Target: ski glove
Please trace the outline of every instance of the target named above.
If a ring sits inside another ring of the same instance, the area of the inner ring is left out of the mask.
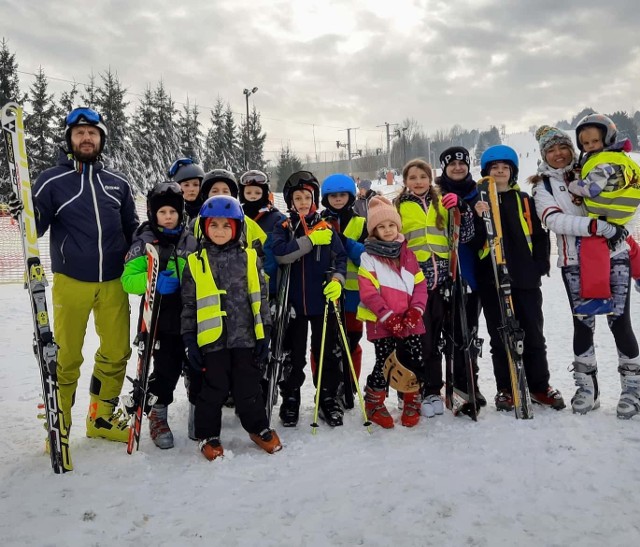
[[[328,229],[319,229],[310,233],[308,236],[313,246],[324,245],[328,245],[331,243],[332,235],[332,230]]]
[[[161,272],[160,271],[157,282],[156,287],[157,292],[161,295],[165,295],[172,294],[179,290],[180,286],[180,282],[178,278],[172,276],[173,272],[170,270],[165,270]]]
[[[265,327],[264,330],[265,337],[261,339],[256,340],[256,343],[253,352],[254,359],[256,364],[260,370],[263,370],[269,355],[270,329],[269,327]]]
[[[460,205],[460,200],[456,193],[451,192],[442,197],[442,205],[448,210]]]
[[[393,313],[383,322],[383,326],[390,332],[393,337],[402,338],[405,330],[405,327],[403,319],[403,315],[399,313]]]
[[[195,333],[187,333],[182,336],[186,355],[190,365],[196,372],[202,372],[206,369],[203,368],[204,364],[203,358],[197,343],[197,337]]]
[[[9,209],[10,216],[15,220],[17,220],[19,215],[21,214],[24,208],[24,205],[21,199],[20,200],[13,190],[8,196],[8,202],[7,202]]]
[[[422,322],[423,314],[418,308],[412,307],[405,312],[403,319],[405,325],[407,329],[412,330],[414,329]]]
[[[326,299],[332,301],[336,301],[340,296],[342,292],[342,286],[340,282],[334,279],[328,283],[325,287],[323,293],[325,295]]]
[[[619,243],[623,242],[629,236],[629,232],[623,226],[613,225],[609,225],[614,227],[615,232],[610,236],[606,236],[608,245],[611,250],[615,250]]]

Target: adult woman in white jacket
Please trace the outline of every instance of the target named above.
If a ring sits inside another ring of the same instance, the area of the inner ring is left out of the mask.
[[[571,140],[567,134],[554,127],[542,126],[536,133],[542,158],[537,174],[530,179],[537,212],[543,224],[557,235],[558,262],[572,310],[581,302],[580,289],[579,247],[581,238],[595,236],[610,237],[611,257],[613,313],[607,316],[608,325],[614,337],[618,355],[618,367],[621,377],[622,391],[617,410],[618,418],[629,418],[640,412],[640,359],[637,341],[632,328],[629,309],[630,299],[630,275],[629,248],[625,240],[615,241],[619,231],[604,221],[589,218],[579,200],[569,192],[568,185],[575,177],[574,171],[575,151]],[[571,402],[573,411],[582,415],[600,406],[597,377],[597,363],[593,339],[595,327],[595,316],[573,315],[573,348],[574,352],[573,375],[578,389]]]

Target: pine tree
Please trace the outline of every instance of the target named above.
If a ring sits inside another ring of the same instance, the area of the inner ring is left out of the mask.
[[[57,112],[58,122],[56,125],[57,133],[55,142],[60,145],[66,146],[64,136],[66,121],[66,117],[75,107],[76,98],[78,94],[78,84],[74,82],[70,91],[66,91],[62,92],[59,101]]]
[[[26,96],[21,94],[19,85],[18,66],[15,54],[9,51],[7,39],[3,38],[0,47],[0,106],[12,101],[22,104],[26,101]],[[7,164],[4,160],[0,162],[0,200],[5,201],[6,195],[10,192],[9,173]],[[4,148],[1,144],[2,153],[4,155]]]
[[[203,152],[202,147],[203,135],[200,122],[198,121],[199,111],[196,103],[191,108],[188,96],[187,101],[183,107],[183,111],[180,113],[178,125],[179,129],[179,141],[181,145],[181,149],[182,155],[200,161]]]
[[[95,109],[98,102],[97,92],[96,77],[92,72],[89,77],[89,83],[85,87],[85,93],[81,97],[81,106],[90,108]]]
[[[30,88],[29,100],[31,112],[25,117],[25,124],[26,140],[31,178],[35,180],[40,173],[45,169],[55,165],[57,156],[55,144],[57,137],[55,122],[57,110],[53,94],[48,94],[48,82],[43,69],[40,66],[34,83]]]
[[[225,126],[224,113],[225,104],[219,96],[215,105],[211,112],[210,119],[210,126],[206,136],[204,154],[203,167],[206,172],[216,168],[224,166],[224,130]]]
[[[262,132],[262,128],[260,120],[260,115],[254,106],[249,118],[248,123],[248,163],[247,168],[264,170],[264,145],[267,134]]]
[[[289,145],[281,147],[280,157],[276,167],[276,176],[277,180],[276,185],[276,192],[281,192],[288,177],[293,173],[302,169],[302,163],[295,153],[291,151]]]
[[[95,109],[103,116],[108,132],[108,137],[104,151],[104,154],[113,158],[122,156],[127,146],[127,118],[125,110],[129,103],[124,100],[127,90],[121,86],[117,73],[108,68],[106,72],[100,75],[103,84],[95,90]],[[116,165],[117,168],[126,172],[126,168],[121,165]]]
[[[134,156],[131,160],[132,180],[140,190],[145,190],[151,186],[153,181],[157,180],[153,163],[156,147],[156,124],[153,92],[151,88],[147,87],[139,104],[136,108],[130,133],[132,145],[135,152]]]
[[[239,173],[243,171],[244,165],[243,157],[244,155],[240,145],[241,139],[241,135],[236,125],[230,105],[227,103],[224,115],[224,135],[223,158],[223,167],[235,173]]]

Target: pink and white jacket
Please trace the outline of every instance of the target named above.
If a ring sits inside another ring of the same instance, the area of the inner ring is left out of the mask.
[[[424,275],[418,264],[415,254],[407,246],[406,241],[402,243],[398,266],[379,257],[373,256],[365,252],[361,255],[358,279],[361,302],[358,311],[358,318],[367,323],[367,337],[369,341],[393,336],[385,329],[383,322],[393,313],[403,313],[412,307],[418,308],[424,314],[427,301],[427,287]],[[418,335],[427,332],[422,321],[415,328],[408,331],[407,335]]]

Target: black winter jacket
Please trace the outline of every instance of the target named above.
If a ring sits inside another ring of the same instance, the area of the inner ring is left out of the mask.
[[[37,229],[40,238],[50,227],[50,250],[53,273],[60,273],[81,281],[100,282],[119,278],[123,271],[125,256],[132,242],[133,235],[139,223],[129,182],[122,174],[104,167],[101,162],[81,163],[61,154],[58,165],[43,172],[36,181],[33,190]]]

